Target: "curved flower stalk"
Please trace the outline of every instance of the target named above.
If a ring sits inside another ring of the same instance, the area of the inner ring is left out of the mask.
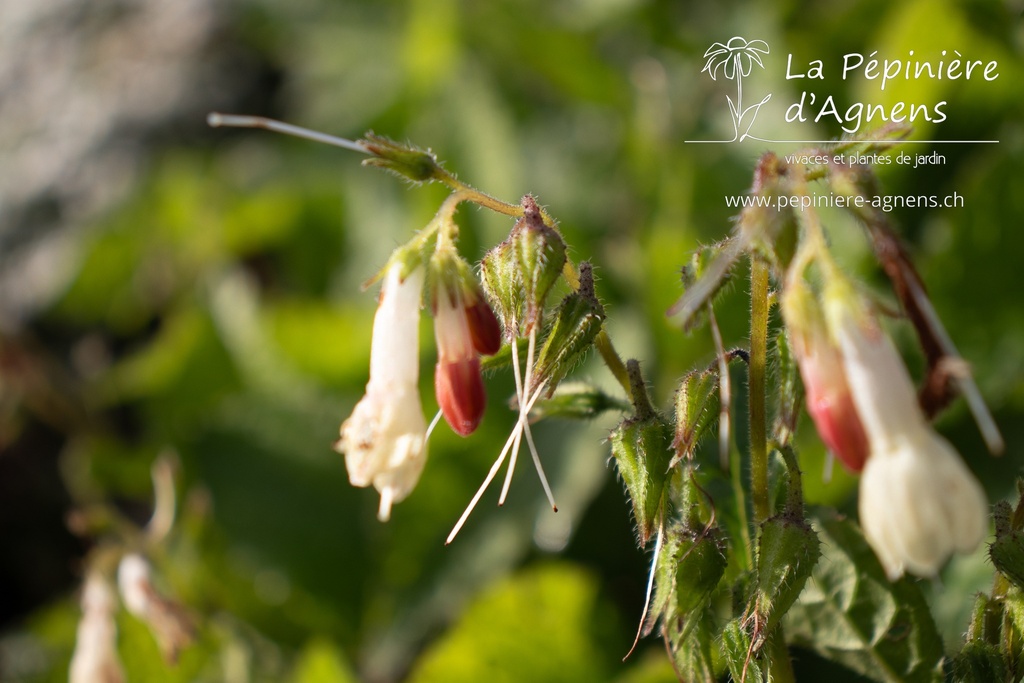
[[[107,580],[98,571],[90,571],[84,584],[81,600],[83,614],[78,626],[74,653],[71,660],[68,679],[69,683],[124,683],[125,675],[117,653],[117,632],[114,616],[117,610],[116,598]]]
[[[356,406],[351,416],[341,425],[340,438],[335,445],[337,452],[344,453],[350,481],[355,486],[364,487],[373,484],[381,496],[378,516],[381,521],[388,521],[393,504],[404,499],[416,485],[426,460],[426,426],[418,389],[419,362],[418,354],[419,311],[425,271],[419,265],[406,274],[403,259],[398,258],[387,270],[374,323],[371,349],[370,376],[365,395]]]
[[[934,576],[953,552],[969,553],[981,543],[988,530],[988,505],[983,489],[950,444],[932,429],[919,406],[914,386],[900,356],[849,285],[836,276],[826,285],[825,304],[829,327],[841,351],[846,378],[871,449],[863,472],[859,497],[860,520],[866,538],[892,581],[907,571],[923,576]]]
[[[760,102],[744,109],[742,103],[742,79],[750,74],[755,63],[760,67],[764,68],[760,55],[769,53],[770,49],[764,40],[754,40],[748,41],[740,36],[735,36],[726,43],[715,42],[704,54],[706,61],[702,72],[706,71],[716,81],[720,69],[727,80],[736,80],[737,88],[736,102],[727,95],[734,126],[734,141],[746,138],[760,107],[771,98],[771,94],[766,95]],[[742,121],[750,111],[754,111],[749,120],[741,134]]]

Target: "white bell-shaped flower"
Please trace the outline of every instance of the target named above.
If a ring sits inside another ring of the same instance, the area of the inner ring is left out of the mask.
[[[113,591],[107,580],[97,572],[91,571],[85,580],[81,601],[83,615],[78,625],[75,649],[69,668],[68,683],[124,683],[125,675],[117,653],[117,631],[114,617],[117,610],[117,602]]]
[[[370,365],[370,376],[365,395],[356,406],[351,416],[342,424],[336,450],[344,454],[350,481],[354,486],[364,487],[373,484],[381,496],[378,517],[383,521],[389,520],[392,504],[405,498],[416,485],[426,460],[426,425],[418,389],[419,360],[418,353],[419,312],[425,271],[419,266],[402,278],[402,259],[396,259],[385,276],[377,312],[374,321]]]
[[[870,453],[862,474],[859,498],[860,521],[866,538],[876,553],[890,579],[896,579],[907,571],[923,576],[934,576],[953,552],[970,553],[983,541],[988,529],[988,503],[982,487],[950,444],[932,429],[919,405],[913,383],[898,352],[850,287],[837,281],[826,291],[826,312],[830,329],[841,350],[846,378],[868,440]]]

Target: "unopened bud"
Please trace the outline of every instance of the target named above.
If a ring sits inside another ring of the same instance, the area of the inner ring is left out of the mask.
[[[759,647],[800,595],[820,556],[820,542],[816,533],[805,520],[785,515],[770,518],[761,524],[758,542],[757,569],[757,580],[754,607],[756,626],[754,636],[755,649]]]
[[[997,646],[989,643],[971,640],[967,642],[953,661],[953,679],[959,683],[989,683],[1008,680],[1004,659]]]
[[[732,270],[743,250],[741,242],[737,238],[702,247],[693,253],[689,262],[682,267],[680,274],[684,292],[680,299],[666,312],[669,317],[678,317],[685,330],[689,331],[703,325],[707,320],[707,304],[712,302],[730,280]]]
[[[551,392],[573,367],[581,361],[594,342],[602,327],[605,318],[604,309],[595,294],[591,264],[584,262],[580,264],[580,286],[578,290],[565,297],[560,304],[551,329],[539,354],[534,374],[536,387],[547,380]]]
[[[522,201],[524,215],[514,227],[512,237],[524,292],[525,306],[525,330],[527,334],[539,322],[547,295],[562,273],[566,260],[566,246],[560,234],[544,222],[540,210],[533,197],[526,195]]]
[[[626,419],[611,432],[610,439],[612,453],[631,499],[641,546],[645,546],[652,534],[663,505],[671,451],[672,429],[670,424],[654,411],[649,402],[638,364],[634,359],[627,363],[627,370],[630,374],[635,415]]]
[[[1007,677],[1006,662],[996,643],[1000,641],[999,626],[1002,621],[1002,609],[984,594],[977,594],[965,644],[953,661],[953,679],[959,683],[987,683],[991,681],[1004,681],[1013,679]],[[990,628],[988,624],[993,624],[994,628]]]
[[[726,544],[720,529],[714,526],[700,529],[690,529],[681,524],[672,528],[669,533],[675,536],[675,543],[673,548],[671,561],[675,563],[675,609],[678,617],[686,619],[696,614],[704,607],[719,584],[725,572],[728,562],[725,552]]]
[[[777,263],[784,268],[794,253],[798,234],[796,217],[793,207],[776,200],[781,195],[792,194],[783,180],[789,176],[791,170],[786,162],[773,153],[769,152],[762,155],[755,170],[754,183],[751,194],[763,200],[753,202],[742,211],[738,220],[740,233],[749,247],[763,255],[768,261]]]
[[[457,260],[460,292],[474,348],[482,355],[493,355],[500,349],[502,337],[501,326],[487,299],[480,282],[476,278],[467,262],[461,258]]]
[[[433,154],[371,133],[366,135],[361,143],[372,156],[363,161],[364,165],[379,167],[416,182],[428,181],[445,175]]]
[[[491,304],[501,323],[506,341],[510,343],[519,336],[524,313],[523,289],[515,253],[515,246],[511,236],[487,252],[481,262],[481,283]]]
[[[552,418],[583,420],[592,419],[609,410],[625,411],[629,409],[629,404],[604,392],[599,388],[585,382],[561,383],[552,396],[537,400],[530,412],[531,421]],[[512,407],[518,409],[517,401]]]
[[[477,283],[468,264],[451,248],[442,247],[437,250],[431,260],[430,279],[438,356],[435,372],[435,394],[445,419],[456,433],[466,436],[475,431],[484,414],[486,398],[481,372],[479,355],[482,349],[494,354],[500,346],[500,334],[498,324]]]
[[[746,627],[745,620],[741,616],[728,622],[722,631],[720,639],[722,656],[734,681],[741,681],[745,683],[766,683],[768,679],[764,660],[753,651],[751,636]]]
[[[486,394],[481,375],[479,358],[475,356],[451,361],[439,360],[435,369],[435,394],[444,417],[453,430],[461,436],[467,436],[473,433],[479,425],[486,407]]]
[[[673,462],[691,455],[708,428],[718,420],[720,404],[718,373],[714,369],[701,371],[691,371],[681,381],[675,397],[675,436],[672,446],[676,454]]]
[[[1024,529],[1014,525],[1014,513],[1009,503],[1002,501],[995,505],[994,509],[995,529],[995,539],[989,549],[990,557],[995,567],[1020,589],[1024,590]]]

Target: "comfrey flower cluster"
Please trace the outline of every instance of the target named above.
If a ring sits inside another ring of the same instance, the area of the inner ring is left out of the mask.
[[[517,205],[504,203],[459,182],[425,152],[371,135],[359,141],[327,140],[368,155],[365,162],[412,180],[443,182],[453,190],[430,223],[394,253],[378,277],[383,282],[374,324],[367,392],[343,423],[335,448],[344,455],[352,485],[374,486],[380,495],[378,518],[388,520],[394,504],[411,494],[425,467],[429,434],[441,415],[459,436],[469,437],[484,417],[487,398],[481,370],[513,367],[516,419],[503,448],[446,541],[451,542],[508,459],[499,505],[505,501],[522,442],[526,442],[551,506],[557,510],[532,434],[531,421],[548,416],[588,418],[610,409],[627,413],[609,435],[610,452],[629,498],[640,547],[654,546],[648,594],[638,638],[659,628],[680,680],[715,681],[728,669],[734,680],[792,680],[782,617],[795,608],[807,617],[786,622],[802,643],[816,646],[814,626],[832,618],[857,632],[846,645],[863,648],[863,633],[889,644],[884,653],[851,654],[843,661],[866,675],[880,656],[894,679],[923,680],[942,668],[943,651],[923,597],[913,582],[895,582],[906,573],[934,577],[951,555],[976,550],[988,532],[988,503],[982,487],[953,448],[928,421],[958,393],[964,395],[992,452],[1001,450],[1001,437],[925,293],[922,283],[884,215],[869,201],[847,203],[862,224],[924,351],[929,366],[921,394],[867,299],[834,261],[814,207],[799,212],[774,199],[810,195],[809,184],[820,179],[837,195],[876,196],[871,171],[861,166],[789,164],[769,152],[757,164],[752,193],[763,199],[743,210],[730,238],[700,250],[683,270],[684,294],[668,314],[688,330],[706,322],[715,341],[716,359],[681,378],[670,417],[652,402],[638,360],[621,361],[608,338],[590,264],[573,265],[554,222],[528,195]],[[860,473],[860,527],[835,513],[804,510],[801,473],[793,437],[804,405],[827,449],[851,472]],[[483,255],[477,272],[459,252],[454,211],[466,201],[516,219],[508,237]],[[750,347],[727,350],[715,317],[714,302],[742,256],[750,259]],[[437,355],[433,382],[439,414],[428,428],[419,389],[419,326],[422,307],[433,316]],[[558,385],[593,346],[622,388],[624,401],[582,384]],[[747,371],[747,464],[729,434],[732,362],[742,361]],[[1024,503],[998,527],[992,558],[1002,572],[1024,557]],[[834,159],[886,150],[909,130],[889,125],[870,139],[837,144],[847,155],[812,153],[795,157]],[[212,124],[263,127],[325,140],[325,136],[264,119],[214,115]],[[822,596],[858,594],[856,614],[839,605],[800,601],[812,574]],[[709,466],[700,442],[717,425],[719,457]],[[555,306],[547,302],[559,285],[568,292]],[[781,308],[782,325],[771,324],[771,303]]]
[[[891,580],[909,571],[922,576],[935,576],[951,554],[973,552],[988,532],[988,504],[983,489],[951,445],[931,428],[905,365],[865,299],[832,260],[815,213],[802,211],[796,219],[802,230],[801,243],[786,272],[781,299],[783,316],[804,384],[808,411],[828,449],[852,472],[862,472],[859,500],[860,521],[864,534]],[[837,186],[855,192],[863,189],[847,184],[851,170],[839,167]],[[806,273],[812,265],[817,267],[821,291],[814,293]],[[861,216],[874,231],[886,230],[875,214]],[[898,259],[903,278],[916,278],[908,259]],[[934,330],[921,325],[919,334],[934,334]],[[921,307],[920,297],[904,305]]]
[[[213,113],[208,116],[209,126],[256,127],[303,137],[368,155],[363,164],[382,168],[413,182],[440,182],[453,190],[432,221],[404,246],[398,247],[377,279],[384,279],[374,323],[369,378],[365,394],[342,425],[335,449],[344,455],[351,484],[359,487],[374,486],[380,494],[378,519],[389,520],[393,504],[406,498],[417,484],[426,462],[428,437],[437,419],[427,428],[419,396],[418,337],[419,311],[425,300],[433,317],[437,354],[433,385],[440,414],[457,435],[471,436],[483,418],[487,400],[481,373],[485,361],[493,370],[511,364],[516,384],[518,418],[506,443],[481,486],[447,539],[451,543],[507,457],[509,465],[499,504],[507,497],[520,446],[525,438],[551,507],[558,511],[531,433],[530,414],[589,417],[621,403],[584,384],[555,397],[556,386],[593,346],[628,391],[624,366],[603,330],[604,311],[595,293],[590,263],[574,266],[566,257],[566,246],[553,221],[528,194],[518,205],[503,202],[466,185],[444,170],[431,153],[371,134],[356,142],[264,118]],[[458,206],[465,201],[516,219],[507,239],[483,256],[479,279],[457,248],[458,227],[453,218]],[[557,282],[564,281],[570,291],[552,311],[546,303]],[[526,362],[520,361],[521,342],[525,342]]]
[[[372,485],[380,492],[379,519],[388,521],[393,504],[404,499],[414,489],[426,462],[428,431],[419,395],[418,324],[425,289],[429,311],[433,314],[437,356],[434,377],[435,396],[441,414],[454,432],[466,438],[476,430],[485,413],[486,393],[482,377],[482,357],[493,357],[507,344],[516,381],[518,416],[514,429],[486,479],[448,538],[451,542],[510,453],[511,458],[500,501],[506,498],[519,449],[524,436],[553,509],[557,510],[532,437],[528,415],[544,391],[550,393],[572,365],[589,349],[600,330],[604,312],[594,294],[589,265],[583,264],[575,278],[575,290],[558,306],[553,323],[539,350],[538,341],[545,320],[547,295],[566,271],[565,245],[560,235],[529,195],[519,207],[507,207],[508,212],[521,216],[506,239],[483,258],[480,280],[456,248],[457,228],[452,215],[461,201],[477,201],[475,193],[457,190],[442,206],[434,220],[408,244],[396,250],[385,269],[379,304],[374,322],[369,379],[365,395],[342,425],[335,448],[345,456],[351,484],[362,487]],[[520,370],[520,338],[527,341],[525,372]]]

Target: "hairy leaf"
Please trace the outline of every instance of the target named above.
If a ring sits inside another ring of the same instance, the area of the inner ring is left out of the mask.
[[[849,520],[833,511],[821,510],[813,514],[814,525],[822,541],[824,555],[814,570],[811,581],[787,616],[786,628],[791,640],[876,681],[909,683],[941,681],[943,650],[933,619],[918,585],[908,577],[891,584],[858,528]]]

